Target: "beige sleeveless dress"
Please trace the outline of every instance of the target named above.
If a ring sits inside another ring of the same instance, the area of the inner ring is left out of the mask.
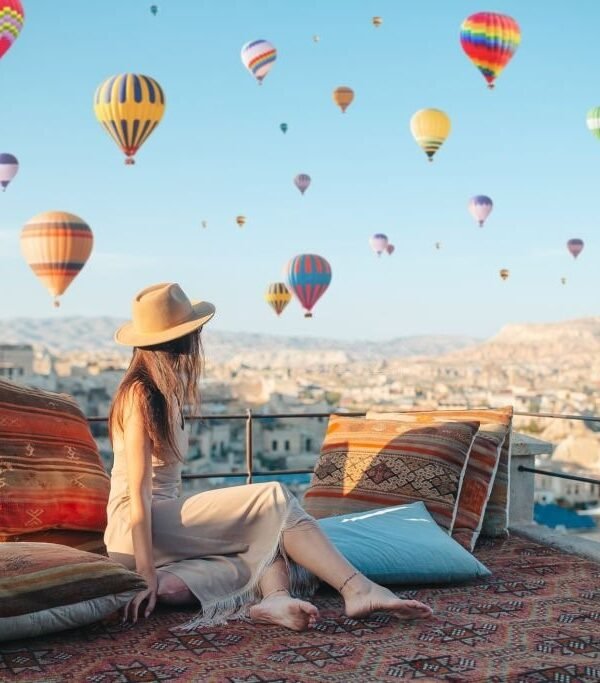
[[[248,607],[261,599],[258,584],[266,568],[280,555],[284,558],[290,575],[290,588],[293,595],[306,597],[312,595],[318,586],[317,577],[287,558],[281,538],[283,531],[317,523],[303,510],[297,500],[284,485],[274,482],[228,487],[181,497],[181,462],[165,464],[153,456],[152,461],[152,534],[155,566],[174,574],[183,580],[202,605],[201,613],[182,627],[187,628],[224,623],[228,620],[247,616]],[[114,434],[114,463],[111,474],[111,489],[107,508],[108,522],[104,537],[109,556],[130,569],[136,569],[131,531],[126,457],[122,435]],[[176,437],[181,454],[186,454],[188,445],[188,431],[179,428]]]

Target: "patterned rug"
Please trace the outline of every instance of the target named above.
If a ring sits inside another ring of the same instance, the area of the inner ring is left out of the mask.
[[[361,622],[342,616],[340,600],[332,592],[320,591],[316,601],[324,617],[317,627],[305,633],[293,633],[274,626],[239,623],[176,636],[170,629],[186,620],[192,612],[160,610],[134,627],[109,622],[55,636],[0,644],[0,681],[99,683],[161,683],[165,682],[248,683],[313,683],[320,681],[347,683],[406,681],[479,681],[487,683],[590,683],[600,681],[600,565],[515,537],[506,541],[482,542],[475,554],[494,572],[492,577],[471,586],[397,591],[399,596],[422,599],[434,608],[434,617],[426,622],[401,622],[387,613],[378,613]]]

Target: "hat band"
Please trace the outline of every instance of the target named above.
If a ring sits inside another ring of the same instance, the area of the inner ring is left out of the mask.
[[[151,329],[140,327],[140,321],[133,320],[133,326],[136,332],[143,335],[151,335],[164,332],[187,322],[190,322],[195,319],[195,312],[192,307],[191,310],[183,316],[175,320],[170,320],[160,327],[154,327]]]

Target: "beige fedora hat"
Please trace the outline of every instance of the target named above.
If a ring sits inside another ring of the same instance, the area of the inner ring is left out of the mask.
[[[132,320],[121,326],[115,333],[114,338],[117,343],[129,346],[148,346],[167,342],[183,336],[202,326],[215,315],[215,308],[213,304],[203,301],[191,302],[177,283],[160,283],[145,288],[135,296],[132,306]]]

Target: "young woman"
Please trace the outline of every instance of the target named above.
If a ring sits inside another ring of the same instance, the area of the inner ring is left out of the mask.
[[[118,343],[134,347],[132,361],[114,397],[109,419],[114,456],[105,540],[110,557],[143,575],[148,588],[138,593],[124,609],[123,619],[135,622],[141,614],[148,617],[157,601],[173,605],[199,604],[201,612],[187,627],[222,623],[229,618],[246,616],[257,622],[278,624],[299,631],[315,623],[319,616],[316,606],[298,597],[310,597],[321,579],[341,592],[347,616],[360,618],[374,610],[392,610],[404,619],[430,617],[431,609],[416,600],[400,600],[392,592],[368,580],[342,557],[286,487],[276,482],[218,489],[181,498],[181,469],[188,445],[182,406],[198,407],[198,379],[202,369],[200,334],[203,325],[214,316],[214,306],[207,302],[192,303],[177,284],[158,284],[142,290],[134,299],[132,321],[118,329],[114,337]]]

